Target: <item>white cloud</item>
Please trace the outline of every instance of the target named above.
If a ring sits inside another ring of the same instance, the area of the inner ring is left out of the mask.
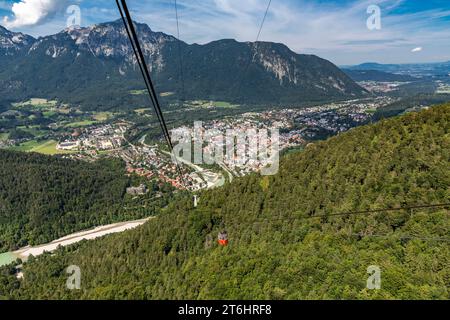
[[[316,0],[273,0],[260,37],[260,41],[270,41],[284,43],[298,53],[315,54],[339,64],[354,64],[369,61],[375,61],[383,63],[415,63],[418,56],[424,61],[441,61],[450,59],[450,31],[447,20],[450,15],[450,6],[438,6],[419,11],[400,10],[409,0],[351,0],[346,1]],[[239,41],[255,41],[269,0],[178,0],[181,38],[185,42],[202,44],[225,38],[233,38]],[[146,23],[154,30],[176,35],[177,33],[173,0],[129,0],[129,7],[134,20]],[[118,19],[119,15],[114,0],[98,0],[92,1],[68,0],[15,0],[21,3],[64,3],[68,4],[81,3],[83,17],[82,22],[85,26],[90,24]],[[48,13],[48,10],[40,10],[38,23],[31,26],[17,27],[18,31],[37,36],[53,34],[65,28],[66,24],[63,7],[60,14]],[[381,7],[382,30],[367,30],[367,7],[373,3]],[[420,44],[423,54],[404,55]],[[17,12],[10,24],[25,25]],[[58,8],[51,6],[54,13]],[[30,10],[23,9],[25,14]]]
[[[3,19],[3,24],[8,28],[19,28],[27,26],[35,26],[46,22],[56,14],[63,11],[69,0],[22,0],[19,2],[13,4],[12,8],[13,18],[5,17]]]
[[[411,50],[412,54],[413,53],[422,51],[424,49],[421,47],[417,47]]]
[[[366,0],[341,2],[301,0],[285,0],[283,1],[273,1],[261,35],[260,40],[284,43],[296,52],[316,54],[339,64],[349,64],[376,61],[387,63],[415,62],[416,54],[405,58],[404,51],[410,51],[418,42],[427,48],[427,56],[422,58],[431,61],[449,59],[450,45],[447,40],[450,36],[450,30],[442,27],[444,18],[450,16],[450,8],[437,8],[414,12],[398,13],[397,9],[406,3],[406,0]],[[203,43],[222,38],[234,38],[240,41],[255,41],[268,0],[178,0],[183,8],[180,12],[181,39],[185,41]],[[136,19],[146,22],[153,27],[173,34],[173,13],[169,11],[164,15],[157,16],[143,7],[136,11]],[[366,11],[370,4],[378,4],[381,8],[382,29],[373,31],[367,29],[366,21],[369,17]]]
[[[369,61],[392,62],[405,61],[404,52],[412,48],[418,40],[429,48],[431,43],[444,43],[438,39],[448,36],[449,30],[437,38],[439,30],[430,30],[428,24],[448,13],[444,10],[430,10],[423,12],[396,15],[395,10],[405,2],[405,0],[366,0],[342,2],[301,0],[285,0],[283,1],[273,1],[259,40],[284,43],[298,53],[316,54],[339,64],[349,64]],[[204,43],[223,38],[233,38],[239,41],[255,41],[263,17],[269,0],[179,0],[181,39],[189,43]],[[157,0],[130,0],[133,15],[136,20],[148,23],[155,30],[161,30],[167,33],[176,34],[173,9],[169,7],[162,10],[148,10],[148,2]],[[382,9],[382,29],[374,31],[368,30],[366,21],[369,17],[367,7],[372,4],[378,4]],[[433,37],[426,40],[421,37],[431,36],[433,32]],[[393,53],[386,56],[386,52]]]

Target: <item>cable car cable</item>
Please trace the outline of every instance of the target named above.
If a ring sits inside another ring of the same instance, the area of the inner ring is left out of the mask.
[[[125,0],[121,0],[121,5],[119,0],[116,0],[122,19],[124,23],[127,34],[130,41],[138,64],[150,97],[153,106],[157,115],[161,128],[169,146],[170,149],[172,144],[168,137],[164,123],[165,123],[164,119],[161,115],[160,110],[153,94],[151,79],[148,70],[146,66],[146,62],[139,45],[134,27],[133,22],[129,13]],[[122,3],[123,9],[121,8]]]
[[[450,238],[446,238],[438,237],[434,238],[428,237],[424,237],[409,235],[400,235],[399,238],[401,240],[412,240],[414,239],[426,241],[446,242],[450,242]],[[395,236],[395,234],[386,234],[382,235],[378,234],[370,234],[366,235],[358,233],[354,234],[351,234],[351,236],[356,236],[364,238],[366,237],[369,238],[383,238],[388,237]]]
[[[261,223],[265,221],[287,221],[304,220],[308,220],[316,218],[322,218],[342,216],[367,214],[397,211],[406,210],[429,209],[437,209],[441,208],[450,207],[450,203],[440,203],[442,204],[422,205],[417,205],[405,207],[393,208],[376,209],[361,211],[345,212],[341,212],[332,214],[324,215],[319,215],[304,217],[289,217],[267,218],[260,219],[256,218],[254,222],[250,222],[247,224],[254,224]],[[232,223],[227,223],[221,222],[221,230],[225,225],[229,228],[239,225],[246,224],[246,222]],[[442,240],[445,241],[450,241],[450,240]]]
[[[265,218],[262,220],[301,220],[306,219],[323,218],[339,216],[354,215],[366,214],[384,212],[394,211],[409,210],[421,209],[446,207],[450,207],[450,203],[441,203],[443,204],[423,205],[419,205],[404,207],[392,208],[374,209],[362,211],[344,212],[317,215],[304,217],[288,217],[282,218],[284,217],[274,218]]]
[[[259,41],[260,36],[268,14],[272,1],[273,0],[269,0],[264,16],[262,22],[260,26],[256,40],[256,42]]]
[[[185,188],[187,188],[177,157],[173,153],[174,148],[171,139],[161,108],[148,68],[145,57],[143,54],[132,19],[125,0],[116,0],[116,3],[119,9],[120,14],[124,23],[127,34],[133,48],[133,51],[145,82],[149,96],[153,106],[170,151],[172,155],[182,182]]]
[[[255,57],[256,54],[254,54],[245,67],[243,72],[240,73],[240,77],[238,81],[234,84],[237,84],[238,92],[238,98],[239,96],[241,91],[242,85],[243,80],[247,73],[250,66],[254,61]],[[255,42],[256,47],[259,40],[269,12],[271,6],[272,0],[269,0],[266,10],[259,28]]]
[[[174,0],[175,10],[176,23],[177,31],[178,48],[179,62],[180,71],[181,85],[181,92],[180,97],[181,103],[183,103],[185,99],[185,82],[184,78],[183,61],[181,46],[180,33],[179,19],[178,6],[177,0]]]
[[[367,214],[374,213],[395,211],[423,209],[440,208],[450,207],[450,203],[441,203],[443,204],[423,205],[418,205],[405,207],[391,208],[376,209],[361,211],[346,212],[342,212],[331,214],[315,215],[311,216],[299,217],[269,217],[260,219],[257,217],[253,223],[258,223],[264,221],[287,221],[302,220],[306,220],[318,218],[324,218],[340,216],[353,215]]]

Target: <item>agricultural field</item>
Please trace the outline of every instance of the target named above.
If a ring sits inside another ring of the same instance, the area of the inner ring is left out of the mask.
[[[57,101],[38,98],[33,98],[29,100],[24,102],[17,103],[13,103],[12,106],[16,108],[25,108],[30,107],[34,109],[51,109],[56,108],[57,104]]]
[[[148,93],[146,89],[141,89],[143,90],[131,90],[129,93],[132,95],[146,95]],[[175,94],[174,92],[163,92],[158,95],[161,97],[167,97],[171,96]]]
[[[238,105],[234,105],[230,103],[221,101],[216,101],[218,102],[212,102],[213,105],[218,108],[236,108],[237,106]]]
[[[110,112],[94,112],[92,116],[93,119],[100,122],[106,121],[110,119],[114,116],[114,113]]]
[[[57,143],[58,142],[54,140],[42,141],[31,140],[21,144],[22,145],[11,147],[10,149],[12,150],[26,152],[34,152],[48,155],[63,154],[72,153],[69,151],[62,150],[58,150],[56,149]]]
[[[53,111],[45,111],[41,114],[43,114],[43,116],[49,118],[54,116],[58,114],[57,112]]]
[[[40,129],[40,127],[36,125],[32,126],[19,126],[16,128],[22,131],[27,132],[31,134],[36,137],[39,137],[44,135],[48,133],[48,131],[46,130]]]
[[[97,122],[98,121],[90,120],[79,120],[81,121],[77,121],[65,124],[64,127],[67,128],[76,128],[85,127],[96,124]]]
[[[73,112],[80,114],[81,111],[77,109],[75,110],[69,106],[65,104],[61,104],[54,100],[49,100],[37,98],[34,98],[27,101],[16,103],[11,104],[14,110],[23,111],[25,110],[33,112],[38,111],[42,112],[44,117],[50,118],[59,114],[62,115],[67,115]]]
[[[147,90],[131,90],[129,93],[132,95],[143,95],[147,93]]]
[[[232,104],[228,102],[222,101],[204,101],[198,100],[200,101],[193,101],[189,103],[190,106],[195,108],[210,109],[214,108],[229,109],[235,109],[239,107],[239,105]]]
[[[162,92],[164,93],[160,93],[161,98],[162,97],[166,97],[171,96],[175,94],[174,92]]]
[[[59,108],[58,111],[61,114],[69,114],[71,111],[72,110],[68,107],[61,107],[63,108]],[[79,110],[76,110],[76,114],[78,111]]]
[[[134,112],[141,115],[147,112],[153,110],[149,108],[141,108],[139,109],[135,109]]]
[[[85,112],[80,109],[76,108],[53,101],[35,98],[24,102],[14,103],[9,116],[1,119],[2,123],[2,130],[0,134],[0,147],[11,150],[26,152],[34,152],[49,155],[73,153],[76,151],[60,150],[56,148],[59,141],[65,140],[68,136],[72,135],[77,131],[79,132],[91,126],[103,125],[113,121],[119,115],[126,117],[126,113],[102,112]]]

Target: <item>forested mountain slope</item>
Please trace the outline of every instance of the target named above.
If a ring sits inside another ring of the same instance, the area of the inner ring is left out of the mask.
[[[224,188],[201,193],[199,207],[193,209],[191,199],[179,199],[163,210],[160,216],[135,230],[60,250],[56,256],[46,255],[24,266],[25,279],[19,282],[4,267],[0,282],[0,297],[20,298],[195,299],[237,298],[248,299],[355,299],[376,298],[449,299],[450,272],[449,229],[449,208],[422,209],[372,213],[333,215],[344,212],[449,202],[450,196],[450,104],[361,127],[308,147],[305,151],[284,157],[278,175],[262,178],[254,175],[239,179]],[[79,265],[82,273],[82,290],[69,291],[65,286],[67,278],[65,270],[69,265]],[[381,268],[381,290],[366,289],[367,268],[374,264]],[[229,232],[229,247],[219,247],[215,242],[218,232],[224,228]]]
[[[332,63],[313,55],[296,54],[283,44],[267,42],[244,43],[227,39],[215,41],[204,45],[188,44],[164,33],[152,31],[146,24],[136,23],[136,28],[158,92],[167,94],[176,93],[176,97],[191,100],[204,99],[253,104],[298,104],[302,102],[328,101],[334,99],[347,99],[365,96],[369,93],[358,85]],[[56,34],[37,39],[14,33],[0,27],[0,66],[5,65],[0,71],[0,97],[5,101],[19,101],[34,97],[54,99],[91,110],[132,108],[147,103],[147,96],[132,94],[132,90],[145,88],[122,20],[118,20],[78,29],[70,28]]]
[[[124,211],[125,195],[126,187],[130,185],[131,179],[125,176],[124,164],[117,160],[91,163],[69,160],[32,153],[24,153],[0,150],[0,251],[15,249],[29,244],[33,245],[49,242],[67,234],[92,227],[117,221],[143,217],[143,212]]]
[[[420,79],[407,75],[390,73],[376,70],[361,70],[347,69],[343,69],[344,72],[355,81],[367,81],[390,82],[406,82],[417,81]]]

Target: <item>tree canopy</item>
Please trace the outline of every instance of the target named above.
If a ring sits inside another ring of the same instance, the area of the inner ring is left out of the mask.
[[[202,192],[198,206],[194,209],[191,197],[181,195],[160,211],[157,218],[134,230],[61,249],[54,255],[43,255],[24,264],[24,280],[18,280],[4,267],[0,279],[0,296],[16,299],[241,299],[449,299],[449,207],[410,209],[381,212],[363,212],[376,209],[448,203],[450,198],[450,105],[443,105],[351,130],[322,142],[311,145],[301,152],[291,153],[282,159],[280,171],[276,176],[262,177],[256,174],[235,180],[223,188]],[[65,285],[68,276],[65,271],[70,264],[80,266],[82,274],[81,290],[68,290]],[[381,290],[369,290],[366,286],[369,266],[378,266],[381,271]],[[229,233],[229,247],[217,246],[217,234],[224,229]]]

